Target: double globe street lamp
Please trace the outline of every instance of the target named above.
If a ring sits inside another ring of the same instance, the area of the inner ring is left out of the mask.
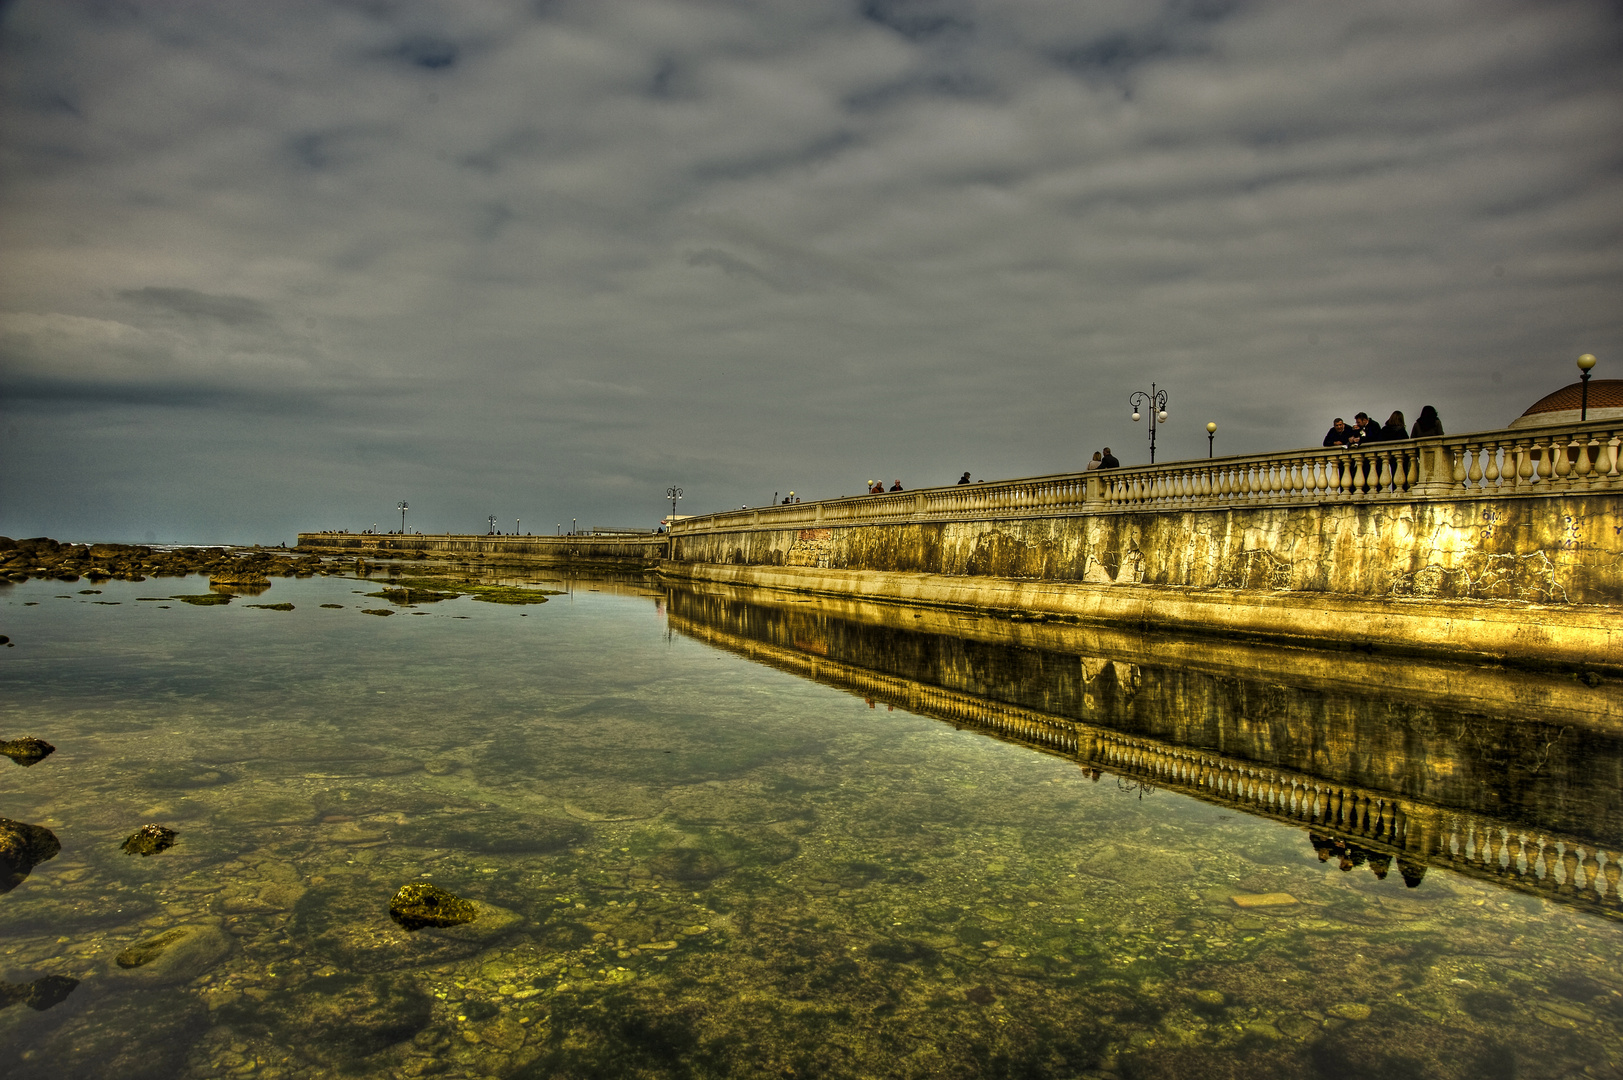
[[[1150,464],[1155,462],[1156,437],[1157,425],[1166,421],[1169,415],[1166,410],[1167,400],[1167,391],[1156,389],[1156,384],[1152,382],[1152,391],[1148,395],[1141,391],[1135,391],[1130,397],[1130,404],[1133,409],[1132,418],[1135,423],[1141,419],[1141,408],[1148,403],[1151,409],[1149,420],[1148,436],[1150,444]]]

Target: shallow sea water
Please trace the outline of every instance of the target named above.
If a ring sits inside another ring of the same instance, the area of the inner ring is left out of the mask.
[[[0,739],[38,736],[58,750],[28,769],[0,760],[0,816],[50,828],[63,847],[0,899],[0,978],[14,987],[54,975],[81,980],[57,1005],[0,1007],[0,1069],[7,1077],[1324,1077],[1616,1077],[1623,1062],[1623,925],[1601,904],[1538,894],[1433,864],[1413,887],[1394,866],[1303,828],[941,719],[930,688],[1068,711],[1062,640],[1015,662],[1007,644],[948,655],[931,635],[727,598],[701,603],[655,584],[516,572],[565,593],[523,608],[458,599],[368,616],[375,584],[339,578],[278,581],[267,594],[201,608],[162,598],[208,591],[201,579],[22,584],[0,592]],[[1590,732],[1571,780],[1545,769],[1560,738],[1487,752],[1467,722],[1459,765],[1504,815],[1566,814],[1613,842],[1615,739]],[[398,887],[424,879],[482,905],[470,925],[408,933],[388,917]],[[1227,688],[1241,726],[1278,688],[1263,671]],[[121,842],[148,821],[177,830],[176,846],[147,858],[123,853]],[[1373,754],[1336,744],[1306,752],[1371,784]],[[1453,714],[1433,701],[1406,711],[1387,697],[1370,714],[1447,727]],[[1110,659],[1113,694],[1172,676]],[[153,963],[121,967],[134,945],[183,929]],[[1175,726],[1189,694],[1123,720]],[[864,669],[896,692],[852,690]],[[767,659],[776,639],[807,671]]]

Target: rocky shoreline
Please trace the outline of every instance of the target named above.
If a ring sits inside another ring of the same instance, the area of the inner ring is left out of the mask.
[[[212,583],[235,585],[270,585],[270,577],[308,577],[329,571],[321,556],[254,547],[155,549],[147,546],[112,544],[68,545],[46,537],[18,540],[0,536],[0,580],[18,583],[34,578],[73,582],[82,578],[94,581],[113,579],[139,582],[150,577],[182,577],[199,574],[209,577]]]

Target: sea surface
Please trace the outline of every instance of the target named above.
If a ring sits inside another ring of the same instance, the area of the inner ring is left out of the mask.
[[[544,604],[390,603],[375,580],[301,578],[211,607],[172,598],[210,592],[203,579],[20,583],[0,595],[0,741],[33,735],[57,749],[27,768],[0,758],[0,817],[50,830],[61,846],[0,896],[0,1075],[16,1080],[92,1077],[1050,1077],[1569,1078],[1623,1076],[1623,937],[1615,853],[1623,849],[1623,694],[1608,680],[1159,638],[917,610],[530,570],[484,571],[487,580],[553,591]],[[472,923],[410,931],[390,917],[392,896],[427,881],[475,904]],[[174,830],[174,846],[148,856],[120,848],[147,823]]]

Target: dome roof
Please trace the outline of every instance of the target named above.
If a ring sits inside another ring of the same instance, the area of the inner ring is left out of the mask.
[[[1579,421],[1582,402],[1582,382],[1575,382],[1545,396],[1526,409],[1523,414],[1508,425],[1513,428],[1562,424]],[[1623,379],[1591,379],[1588,388],[1588,416],[1590,420],[1623,418]]]

